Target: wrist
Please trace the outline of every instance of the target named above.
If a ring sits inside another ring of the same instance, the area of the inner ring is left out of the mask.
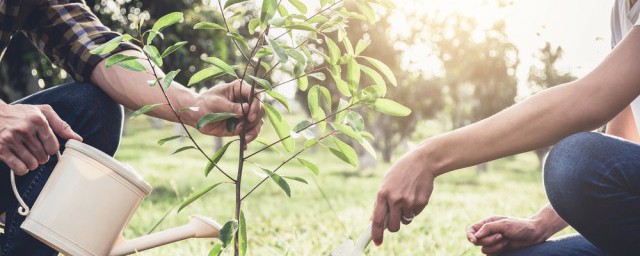
[[[554,234],[555,234],[556,230],[555,232],[547,219],[540,216],[535,216],[531,218],[530,217],[531,224],[532,223],[536,238],[538,239],[535,239],[539,242],[545,241]]]
[[[415,151],[416,160],[420,165],[426,167],[425,171],[429,172],[435,177],[436,177],[449,171],[447,167],[449,161],[450,154],[446,154],[445,150],[441,136],[437,136],[428,139],[421,143]]]

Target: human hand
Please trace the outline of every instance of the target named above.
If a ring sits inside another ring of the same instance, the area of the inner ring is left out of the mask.
[[[433,190],[435,175],[429,170],[429,166],[425,158],[417,151],[412,151],[403,157],[393,165],[386,175],[379,191],[377,197],[372,218],[372,239],[377,246],[382,245],[385,226],[385,220],[387,217],[387,223],[386,228],[391,232],[397,232],[400,228],[400,222],[406,225],[410,223],[414,217],[420,213],[427,204]]]
[[[265,114],[263,106],[257,94],[256,94],[251,106],[247,103],[250,96],[251,87],[246,81],[241,83],[241,80],[237,80],[230,83],[218,85],[199,95],[196,100],[195,106],[200,110],[196,112],[200,114],[194,120],[193,125],[195,128],[195,123],[204,115],[210,113],[234,113],[238,115],[240,121],[233,131],[229,132],[226,127],[226,122],[221,121],[208,124],[201,128],[200,132],[208,135],[219,136],[231,136],[238,135],[243,128],[246,127],[246,143],[253,141],[258,135],[263,123],[262,119]],[[245,123],[242,118],[244,115],[243,111],[249,111],[247,115],[249,123]],[[241,100],[244,104],[240,105]]]
[[[82,142],[82,137],[73,131],[69,125],[59,117],[49,105],[11,105],[4,103],[0,103],[0,159],[19,176],[26,174],[28,171],[36,168],[41,164],[48,162],[49,156],[55,154],[59,149],[59,143],[55,135],[57,134],[64,139],[74,139]]]
[[[470,242],[477,246],[482,246],[481,252],[490,255],[503,252],[509,249],[514,249],[533,245],[544,242],[549,237],[536,220],[515,218],[503,216],[492,216],[476,223],[469,228],[467,232],[467,237]]]

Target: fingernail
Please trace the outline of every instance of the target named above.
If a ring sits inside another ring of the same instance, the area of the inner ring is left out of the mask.
[[[383,243],[379,242],[374,242],[374,244],[377,248],[378,247]]]
[[[502,237],[501,233],[500,235],[499,233],[496,237],[497,239],[501,239]]]

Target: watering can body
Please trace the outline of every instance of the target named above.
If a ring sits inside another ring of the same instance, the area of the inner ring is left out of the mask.
[[[196,215],[189,224],[183,226],[127,241],[122,236],[123,231],[141,202],[152,190],[151,186],[131,168],[120,163],[111,157],[94,148],[71,139],[66,145],[66,149],[52,173],[50,178],[21,226],[26,232],[55,249],[67,255],[124,255],[192,237],[218,237],[220,225],[211,219]]]

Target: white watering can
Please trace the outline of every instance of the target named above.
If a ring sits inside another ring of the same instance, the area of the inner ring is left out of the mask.
[[[125,240],[122,235],[123,230],[144,198],[152,191],[151,186],[129,166],[124,165],[97,149],[74,140],[69,140],[66,144],[66,149],[63,155],[58,154],[58,162],[32,209],[25,204],[17,192],[14,173],[10,172],[13,190],[20,204],[19,213],[27,217],[20,227],[29,234],[66,255],[83,256],[126,255],[189,238],[219,238],[220,225],[212,219],[194,214],[188,224],[130,240]]]

